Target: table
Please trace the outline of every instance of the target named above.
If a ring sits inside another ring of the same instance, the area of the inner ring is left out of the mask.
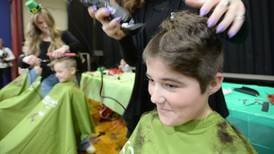
[[[135,77],[135,73],[128,72],[120,74],[108,75],[107,71],[104,72],[103,79],[103,86],[102,84],[101,75],[102,74],[98,71],[94,72],[87,72],[82,74],[80,85],[81,89],[82,89],[89,99],[92,99],[96,101],[101,102],[108,107],[117,113],[121,115],[123,114],[125,109],[127,106],[130,99],[133,86]],[[101,94],[100,96],[100,92],[101,86],[102,86]]]
[[[222,86],[224,92],[227,105],[230,113],[227,119],[237,128],[241,131],[244,136],[248,138],[248,139],[259,153],[266,154],[274,154],[274,106],[269,102],[269,108],[268,112],[262,111],[262,103],[268,101],[267,94],[274,94],[274,88],[270,87],[247,84],[239,84],[224,82]],[[255,96],[249,95],[235,91],[232,89],[241,87],[244,86],[255,89],[260,93],[260,96]]]

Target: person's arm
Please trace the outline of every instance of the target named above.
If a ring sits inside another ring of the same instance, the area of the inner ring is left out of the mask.
[[[96,7],[89,7],[88,10],[89,13],[92,18],[94,18],[102,24],[102,28],[105,33],[110,37],[116,40],[120,40],[126,36],[126,33],[122,30],[120,22],[121,19],[119,18],[115,18],[111,20],[109,20],[111,15],[110,11],[108,8],[104,7],[97,10]]]
[[[71,52],[78,53],[81,49],[81,45],[77,38],[69,32],[67,31],[63,31],[65,32],[62,32],[61,38],[64,43],[64,45],[57,49],[51,52],[49,56],[55,58],[63,57],[66,52]]]
[[[20,55],[20,57],[18,59],[18,67],[22,69],[29,68],[30,66],[30,65],[24,62],[23,61],[24,55]]]
[[[64,31],[62,34],[62,39],[64,42],[69,48],[68,50],[71,52],[75,52],[76,53],[80,51],[82,47],[80,42],[72,33],[68,31]]]
[[[6,54],[7,52],[7,57],[4,58],[4,62],[5,61],[9,62],[15,59],[15,57],[12,52],[9,48],[5,48]]]
[[[122,48],[123,54],[123,58],[128,65],[135,67],[135,66],[137,62],[137,52],[138,52],[136,47],[133,41],[133,40],[132,36],[129,35],[125,37],[120,40],[120,44]]]
[[[18,67],[23,68],[29,68],[40,65],[40,60],[37,56],[33,55],[27,55],[29,56],[21,55],[18,60]]]
[[[218,22],[216,29],[216,33],[220,33],[228,30],[227,33],[230,38],[234,37],[240,30],[245,20],[245,16],[246,10],[243,1],[239,0],[198,0],[200,1],[194,0],[185,0],[185,3],[190,6],[196,8],[200,8],[200,16],[204,16],[211,13],[208,20],[208,26],[211,27],[215,26]],[[119,18],[115,18],[109,21],[110,11],[106,8],[101,8],[97,10],[95,7],[89,7],[88,11],[89,11],[90,16],[98,20],[102,24],[102,28],[108,36],[117,40],[121,40],[126,34],[122,31],[120,22]]]
[[[99,21],[102,25],[102,28],[105,33],[110,37],[116,40],[120,41],[120,44],[123,50],[123,57],[126,62],[131,66],[135,66],[135,65],[137,61],[137,49],[133,41],[133,39],[131,35],[129,33],[128,35],[121,29],[121,25],[118,17],[111,20],[109,20],[110,13],[108,9],[106,8],[101,8],[97,10],[97,9],[93,7],[89,7],[88,11],[89,11],[90,16],[94,18]]]

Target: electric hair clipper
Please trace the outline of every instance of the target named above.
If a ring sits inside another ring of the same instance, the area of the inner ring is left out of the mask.
[[[137,30],[143,26],[145,24],[141,23],[135,23],[131,16],[129,12],[117,4],[111,4],[109,0],[80,0],[82,4],[86,7],[94,6],[98,9],[104,7],[108,8],[111,14],[111,19],[119,17],[121,18],[121,26],[123,30],[127,33],[128,32]]]

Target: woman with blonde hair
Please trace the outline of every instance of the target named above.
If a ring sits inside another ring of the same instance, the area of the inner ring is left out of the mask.
[[[41,75],[43,83],[41,87],[45,87],[40,91],[47,91],[47,87],[51,87],[59,81],[55,76],[53,71],[51,69],[47,64],[52,60],[50,59],[58,58],[64,56],[68,52],[75,52],[79,49],[80,45],[79,41],[70,33],[67,31],[61,31],[56,29],[54,18],[46,8],[40,8],[42,9],[35,14],[32,14],[31,18],[26,34],[26,39],[23,48],[23,54],[19,61],[19,68],[41,68]],[[44,85],[50,85],[48,86],[42,86]],[[46,93],[42,94],[45,95]]]

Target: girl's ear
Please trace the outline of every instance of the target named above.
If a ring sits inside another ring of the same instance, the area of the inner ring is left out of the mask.
[[[210,83],[209,91],[210,95],[215,93],[216,92],[220,89],[224,78],[222,73],[219,72],[217,73],[216,74],[213,81]]]

